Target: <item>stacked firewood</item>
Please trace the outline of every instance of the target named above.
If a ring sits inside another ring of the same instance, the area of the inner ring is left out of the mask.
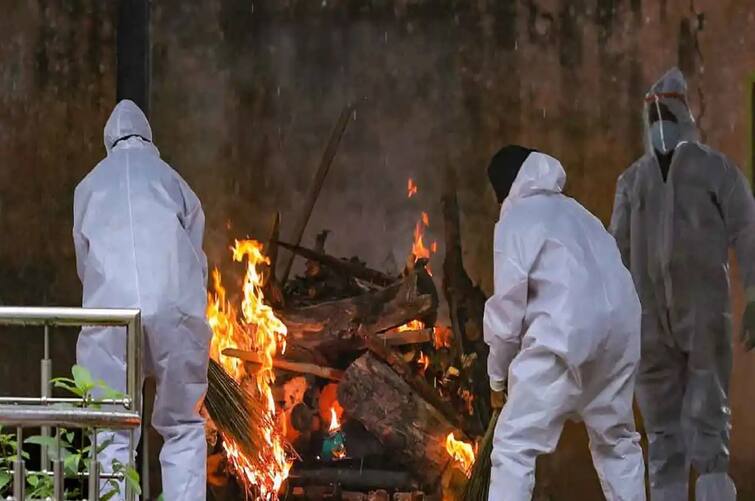
[[[441,486],[458,483],[459,470],[446,447],[449,436],[471,443],[483,434],[490,417],[488,384],[486,370],[487,349],[482,337],[483,292],[469,280],[462,261],[458,203],[451,175],[443,199],[446,251],[443,269],[442,291],[449,308],[450,317],[445,326],[438,322],[439,294],[424,257],[410,256],[400,274],[372,269],[358,258],[338,258],[327,253],[327,232],[320,233],[311,247],[301,246],[301,238],[351,112],[347,106],[332,133],[291,243],[279,240],[280,217],[276,217],[266,250],[270,262],[263,294],[287,328],[286,351],[275,358],[276,380],[274,394],[286,435],[299,456],[289,476],[287,499],[409,499],[439,499]],[[256,353],[228,349],[222,353],[245,361],[249,375],[255,373],[260,361]],[[304,260],[304,272],[289,279],[293,258]],[[276,277],[278,259],[284,252],[291,256],[281,277]],[[315,493],[323,490],[336,493],[330,497]]]
[[[333,484],[367,493],[382,488],[395,492],[436,491],[455,464],[445,447],[448,434],[471,443],[482,434],[489,419],[488,384],[485,372],[486,350],[482,337],[483,294],[468,277],[462,265],[458,210],[455,193],[449,192],[443,199],[446,241],[446,253],[443,271],[443,292],[450,309],[450,326],[437,323],[439,295],[425,259],[409,259],[407,267],[397,277],[368,267],[357,258],[341,259],[326,253],[326,232],[320,233],[312,249],[278,241],[276,228],[268,245],[268,254],[276,259],[282,248],[304,259],[304,272],[281,285],[275,277],[275,261],[271,263],[265,296],[274,299],[275,312],[288,328],[287,350],[273,362],[277,373],[276,401],[285,419],[286,434],[300,457],[293,469],[290,482],[298,491],[312,492],[316,485]],[[255,353],[229,349],[224,353],[246,361],[248,373],[253,373],[259,361]],[[365,460],[383,457],[376,468],[365,469]]]

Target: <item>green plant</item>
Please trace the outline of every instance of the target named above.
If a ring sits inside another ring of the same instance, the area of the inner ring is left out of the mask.
[[[23,444],[36,445],[46,449],[49,457],[53,460],[63,460],[65,478],[79,480],[79,473],[89,470],[91,451],[91,444],[86,443],[94,431],[89,429],[80,434],[60,428],[55,437],[37,435],[26,438]],[[98,399],[124,399],[124,394],[111,388],[102,380],[95,380],[86,368],[76,365],[72,369],[72,378],[55,378],[50,381],[56,388],[60,388],[82,398],[84,407],[99,408]],[[16,459],[18,448],[16,434],[0,434],[0,495],[6,496],[12,480],[13,463]],[[48,474],[27,474],[27,496],[42,499],[53,496],[53,479]],[[110,466],[113,473],[120,475],[123,479],[137,494],[141,494],[139,475],[135,469],[114,459]],[[121,483],[115,479],[109,479],[106,483],[107,489],[100,497],[101,501],[106,501],[121,493]],[[81,488],[66,489],[65,494],[67,499],[80,498]],[[112,442],[111,438],[97,445],[97,455],[101,454]],[[22,452],[22,458],[29,459],[28,452]]]

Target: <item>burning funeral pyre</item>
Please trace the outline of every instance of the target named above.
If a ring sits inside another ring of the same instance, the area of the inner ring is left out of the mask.
[[[209,482],[220,489],[239,489],[247,499],[415,499],[457,499],[475,460],[475,442],[485,430],[490,416],[485,366],[486,348],[482,339],[483,294],[466,275],[462,265],[458,208],[455,192],[450,187],[444,196],[445,256],[442,273],[443,292],[449,307],[450,326],[437,322],[439,297],[428,262],[439,246],[424,239],[430,222],[427,213],[420,211],[405,269],[396,276],[369,268],[357,258],[341,259],[326,253],[327,231],[319,234],[312,248],[278,241],[278,218],[266,245],[253,240],[236,241],[231,249],[233,260],[246,268],[241,290],[228,292],[217,268],[213,273],[213,285],[208,304],[208,319],[213,332],[211,357],[245,389],[265,415],[260,425],[264,444],[256,453],[247,452],[221,429],[210,439]],[[288,280],[276,278],[277,259],[282,248],[305,260],[305,273]],[[408,198],[418,195],[418,185],[408,180]]]

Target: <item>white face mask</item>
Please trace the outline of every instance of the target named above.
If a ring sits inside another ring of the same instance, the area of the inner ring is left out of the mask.
[[[667,120],[661,120],[653,123],[650,128],[650,134],[652,145],[656,150],[664,154],[666,154],[674,150],[680,141],[681,137],[681,131],[678,124]]]

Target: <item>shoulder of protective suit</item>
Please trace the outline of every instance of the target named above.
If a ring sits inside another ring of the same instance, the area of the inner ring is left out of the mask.
[[[502,229],[506,232],[511,232],[522,238],[531,238],[543,233],[551,224],[556,224],[556,216],[560,211],[557,201],[565,199],[564,195],[556,195],[532,196],[517,200],[504,215],[500,222]]]
[[[700,153],[719,159],[725,163],[730,163],[730,160],[721,152],[706,144],[702,143],[698,141],[688,141],[681,144],[679,148],[683,148],[687,150],[696,150]]]
[[[625,171],[620,174],[617,183],[619,185],[631,185],[636,177],[638,172],[646,165],[647,165],[650,158],[648,154],[646,154],[641,157],[633,162]]]

